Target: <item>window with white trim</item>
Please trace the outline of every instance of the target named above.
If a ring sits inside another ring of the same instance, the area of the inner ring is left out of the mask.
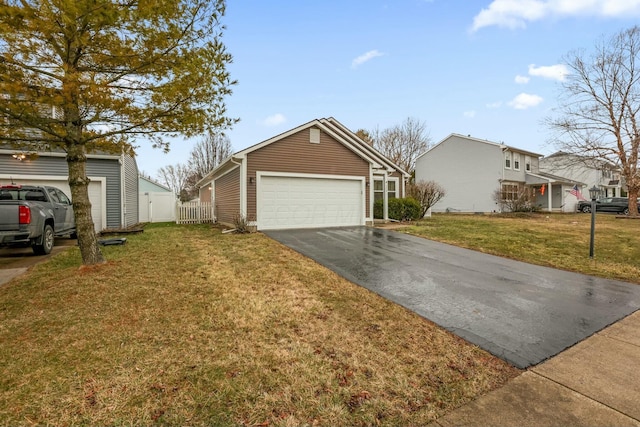
[[[504,164],[506,169],[511,169],[511,152],[505,152],[505,160]]]
[[[518,153],[514,153],[513,156],[514,166],[514,170],[520,170],[520,154]]]
[[[529,156],[525,156],[525,170],[529,172],[531,171],[531,160]]]
[[[388,199],[396,198],[397,196],[397,181],[393,180],[388,180],[387,183],[387,195]]]
[[[384,191],[383,180],[379,179],[381,180],[376,179],[375,181],[374,179],[374,202],[379,200],[383,200],[384,196]]]
[[[518,200],[519,186],[518,184],[502,184],[501,199],[504,200]]]

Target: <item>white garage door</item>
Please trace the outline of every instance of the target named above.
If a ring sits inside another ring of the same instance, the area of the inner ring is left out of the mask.
[[[306,177],[260,176],[257,188],[257,227],[262,230],[273,229],[330,227],[343,226],[364,225],[364,206],[363,183],[362,179],[345,179]]]
[[[103,223],[102,182],[98,181],[91,181],[89,185],[89,196],[92,206],[91,212],[94,223],[95,229],[98,232],[104,229]],[[26,185],[42,185],[53,186],[63,191],[71,200],[71,192],[66,178],[62,177],[60,180],[54,179],[26,179],[22,178],[14,180],[17,184]],[[106,217],[106,212],[104,216]]]

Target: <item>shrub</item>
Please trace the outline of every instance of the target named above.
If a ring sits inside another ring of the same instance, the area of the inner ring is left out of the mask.
[[[248,233],[251,231],[247,217],[239,213],[238,213],[234,215],[233,221],[236,233]]]
[[[494,191],[493,198],[499,206],[502,212],[514,213],[521,212],[540,212],[540,206],[535,204],[535,192],[530,188],[522,186],[518,186],[517,191],[513,191],[509,192],[502,189],[498,189]]]
[[[400,221],[409,220],[415,220],[420,218],[422,210],[420,203],[414,199],[409,197],[404,199],[396,198],[388,199],[388,218]],[[382,200],[379,200],[374,203],[374,218],[380,219],[383,218],[383,204]]]
[[[382,219],[383,217],[383,202],[382,200],[378,200],[374,202],[374,218],[377,219]]]
[[[407,187],[407,194],[418,201],[421,206],[422,210],[420,218],[424,217],[429,209],[432,207],[446,195],[446,190],[441,185],[434,181],[427,181],[421,180],[414,184],[409,184]]]

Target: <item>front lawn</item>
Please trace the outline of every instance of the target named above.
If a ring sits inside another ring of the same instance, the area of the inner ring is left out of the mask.
[[[229,235],[209,226],[148,225],[143,234],[128,236],[128,244],[103,248],[110,263],[103,266],[77,269],[81,259],[75,247],[32,269],[23,277],[0,288],[0,425],[161,425],[423,425],[499,386],[521,372],[412,313],[349,282],[261,234]],[[435,221],[423,229],[437,229]]]
[[[590,229],[591,214],[542,214],[525,215],[482,215],[436,214],[430,218],[421,220],[415,225],[403,228],[404,232],[455,245],[536,264],[554,267],[586,274],[640,283],[640,219],[617,218],[610,214],[597,214],[594,253],[594,259],[589,259]]]

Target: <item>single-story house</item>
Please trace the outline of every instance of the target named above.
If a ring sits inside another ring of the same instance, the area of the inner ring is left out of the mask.
[[[89,185],[89,196],[92,206],[92,216],[96,231],[99,232],[105,229],[127,227],[138,223],[138,171],[135,158],[131,155],[88,154],[86,166],[87,175],[91,181]],[[51,185],[60,189],[71,198],[68,180],[68,169],[65,152],[28,152],[2,147],[0,151],[0,185],[13,183],[27,185]]]
[[[138,183],[139,197],[139,222],[171,222],[176,220],[176,205],[177,199],[175,194],[171,189],[144,175],[140,175]]]
[[[432,208],[432,212],[496,212],[500,210],[500,204],[494,199],[498,190],[502,197],[515,197],[522,188],[529,188],[535,192],[535,203],[545,211],[574,212],[578,199],[571,191],[576,184],[582,190],[583,183],[553,174],[540,171],[539,160],[542,155],[500,143],[452,133],[416,159],[415,181],[435,181],[445,189],[446,195]]]
[[[373,222],[374,200],[383,200],[384,219],[388,218],[387,211],[389,197],[404,197],[408,174],[333,118],[311,121],[231,155],[197,183],[200,202],[212,202],[216,220],[221,223],[232,225],[238,216],[243,217],[259,230],[295,228],[308,228],[365,225]]]

